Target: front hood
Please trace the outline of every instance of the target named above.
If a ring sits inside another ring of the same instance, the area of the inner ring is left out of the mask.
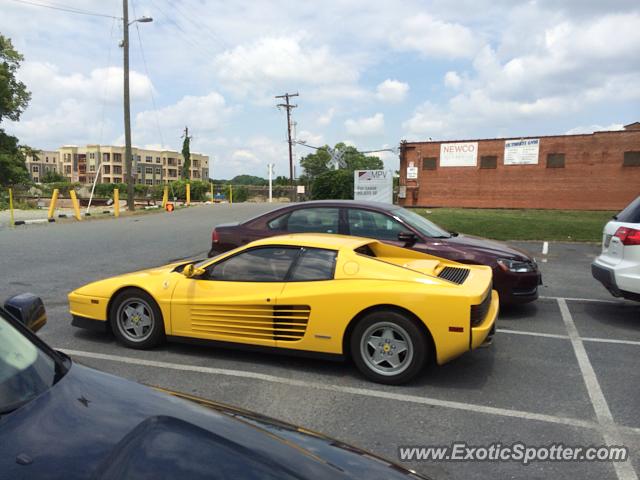
[[[48,391],[18,410],[0,419],[0,469],[7,478],[72,479],[168,478],[301,479],[333,478],[337,480],[346,478],[391,479],[422,478],[399,467],[354,448],[320,435],[307,432],[288,424],[205,400],[175,394],[171,395],[107,374],[74,363],[68,373]],[[15,461],[18,454],[32,459],[32,463],[25,467]]]
[[[459,234],[446,239],[446,243],[451,246],[467,250],[474,250],[479,253],[491,255],[497,258],[503,258],[520,261],[533,260],[527,252],[513,247],[505,243],[497,241],[469,235]]]

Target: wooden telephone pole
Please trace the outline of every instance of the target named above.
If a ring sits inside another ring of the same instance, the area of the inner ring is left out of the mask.
[[[294,94],[285,93],[284,95],[277,96],[274,98],[280,99],[285,98],[285,103],[278,104],[277,107],[281,107],[286,109],[287,113],[288,140],[289,148],[289,156],[290,178],[290,183],[292,186],[294,182],[293,169],[293,143],[291,133],[291,110],[298,106],[290,103],[290,98],[299,96],[298,92]]]

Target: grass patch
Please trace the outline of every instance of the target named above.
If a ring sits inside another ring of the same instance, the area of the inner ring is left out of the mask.
[[[448,230],[500,240],[537,240],[560,241],[601,242],[603,227],[618,211],[582,211],[560,210],[535,210],[438,208],[425,209],[416,207],[415,211]]]

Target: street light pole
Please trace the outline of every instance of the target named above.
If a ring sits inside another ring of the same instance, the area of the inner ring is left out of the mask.
[[[129,26],[135,22],[144,23],[152,22],[152,18],[148,17],[142,17],[129,22],[128,9],[128,0],[123,0],[123,40],[122,44],[123,50],[124,90],[124,118],[125,140],[125,163],[127,190],[127,206],[129,211],[135,210],[134,199],[134,191],[131,138],[130,105],[129,66]]]
[[[130,112],[130,98],[129,75],[129,31],[128,8],[128,0],[123,0],[123,32],[124,36],[123,40],[124,60],[124,118],[125,140],[125,164],[127,188],[127,206],[129,211],[135,210],[134,199],[134,190],[132,166],[131,137]]]

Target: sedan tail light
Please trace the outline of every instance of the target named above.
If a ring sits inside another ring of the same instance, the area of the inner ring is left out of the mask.
[[[636,245],[640,245],[640,230],[628,227],[619,227],[615,234],[615,237],[619,238],[624,246]]]
[[[218,233],[215,228],[212,231],[212,244],[215,244],[219,242],[219,237]]]

